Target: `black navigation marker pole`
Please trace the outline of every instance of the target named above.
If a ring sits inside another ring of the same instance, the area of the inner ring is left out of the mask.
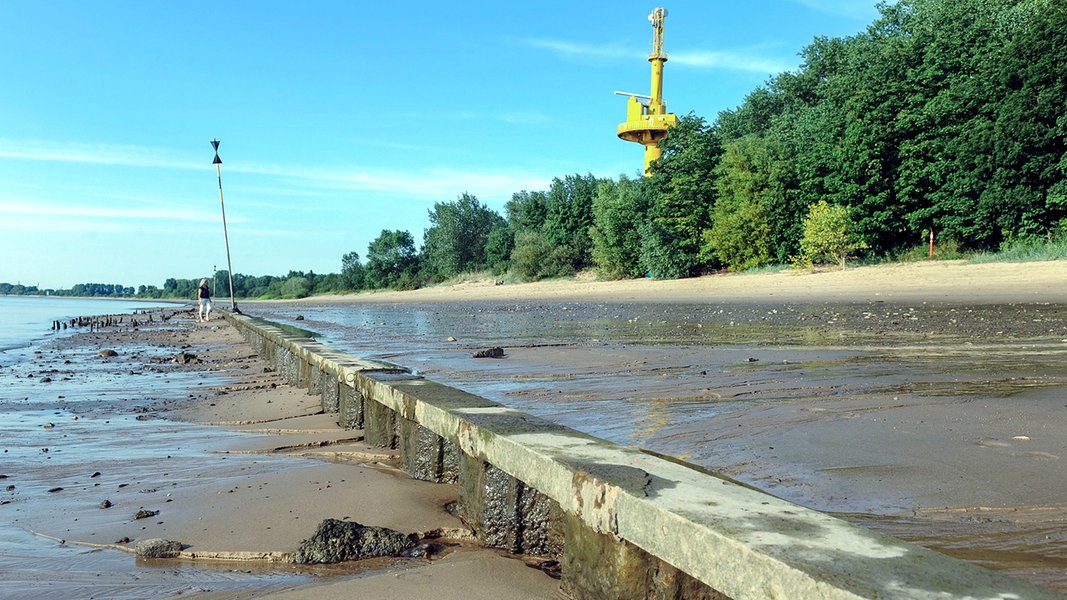
[[[227,228],[221,176],[221,167],[222,161],[218,154],[218,148],[221,142],[216,139],[210,142],[215,151],[213,163],[216,167],[218,177],[220,204],[222,211],[222,218],[226,251],[231,307],[232,312],[239,313],[234,300],[233,279],[232,263],[231,262]]]

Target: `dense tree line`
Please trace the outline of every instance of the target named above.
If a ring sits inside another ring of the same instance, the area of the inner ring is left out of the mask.
[[[741,270],[766,264],[840,262],[850,255],[891,258],[922,244],[934,232],[942,247],[965,250],[995,250],[1009,243],[1064,238],[1067,221],[1067,5],[1049,0],[905,0],[880,6],[881,16],[860,34],[845,38],[819,38],[800,52],[804,62],[796,71],[779,74],[751,93],[737,109],[721,113],[712,124],[693,114],[684,116],[663,143],[663,155],[648,178],[607,180],[577,174],[555,179],[548,190],[516,192],[501,219],[465,193],[457,202],[436,204],[419,254],[404,233],[384,231],[368,255],[367,272],[389,273],[364,280],[365,287],[407,287],[483,268],[525,279],[562,276],[593,267],[604,277],[681,277],[719,269]],[[382,245],[405,260],[383,260]]]
[[[69,289],[40,289],[36,286],[25,286],[20,284],[0,283],[0,295],[40,295],[63,296],[92,297],[134,297],[137,291],[133,288],[117,284],[84,283],[75,285]]]
[[[469,194],[433,206],[420,248],[407,230],[385,230],[369,244],[364,262],[356,251],[342,256],[340,274],[291,273],[278,277],[233,275],[236,297],[300,297],[312,294],[386,288],[410,289],[475,271],[526,280],[565,276],[590,268],[607,278],[641,277],[678,278],[720,269],[741,270],[769,264],[843,262],[849,255],[891,259],[923,243],[933,231],[942,247],[981,251],[1034,240],[1067,239],[1067,4],[1056,0],[902,0],[879,5],[880,16],[860,34],[843,38],[818,38],[800,52],[802,63],[798,70],[779,74],[749,94],[737,109],[720,113],[712,123],[693,113],[682,117],[661,145],[664,152],[647,177],[608,179],[576,174],[554,179],[547,190],[515,192],[501,216]],[[167,279],[162,288],[140,286],[138,296],[193,298],[198,280]],[[217,296],[228,296],[226,271],[216,273]]]

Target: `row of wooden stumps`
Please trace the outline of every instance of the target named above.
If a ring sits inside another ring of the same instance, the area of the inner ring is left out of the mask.
[[[153,311],[146,310],[135,312],[131,315],[106,315],[86,317],[78,317],[67,320],[54,320],[51,329],[55,331],[65,330],[69,328],[76,328],[89,327],[91,331],[124,325],[134,328],[157,323],[167,323],[178,311]],[[146,317],[142,320],[138,320],[138,316]]]

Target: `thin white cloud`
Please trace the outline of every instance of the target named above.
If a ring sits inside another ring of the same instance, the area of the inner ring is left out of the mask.
[[[496,115],[492,118],[511,124],[529,125],[530,124],[542,124],[552,122],[554,119],[550,116],[543,113],[535,112],[509,112]]]
[[[778,58],[770,58],[747,52],[725,50],[727,51],[685,51],[673,52],[669,54],[669,61],[673,64],[699,68],[725,69],[768,74],[779,73],[796,68],[796,60],[791,62]]]
[[[764,74],[780,72],[795,68],[795,61],[791,62],[783,58],[766,56],[766,50],[759,47],[719,50],[685,50],[668,52],[668,60],[672,63],[696,68],[719,69],[759,73]],[[570,59],[581,58],[603,58],[632,60],[638,58],[647,58],[647,53],[635,51],[632,47],[626,47],[615,45],[592,45],[558,40],[538,39],[523,40],[528,45],[549,50],[560,56]]]
[[[556,54],[572,58],[579,58],[586,60],[593,58],[607,58],[611,59],[624,58],[628,59],[638,56],[642,56],[642,52],[635,52],[633,47],[620,44],[612,44],[594,45],[562,40],[539,38],[527,38],[519,42],[532,47],[550,50]]]
[[[420,171],[393,172],[383,171],[369,172],[365,171],[351,172],[338,171],[327,173],[320,172],[310,176],[310,180],[345,189],[372,192],[380,192],[403,196],[430,197],[442,199],[451,199],[460,193],[467,192],[477,196],[508,196],[521,189],[539,189],[548,187],[550,179],[519,173],[483,173],[443,169],[428,169]]]
[[[863,2],[859,0],[789,0],[795,3],[828,14],[861,20],[873,20],[879,14],[874,2]]]
[[[508,196],[517,190],[547,188],[550,179],[522,172],[477,172],[439,168],[394,170],[389,168],[333,167],[329,169],[233,162],[225,165],[228,172],[263,176],[291,180],[304,196],[314,189],[339,189],[405,196],[450,198],[464,191],[481,196]],[[201,161],[168,158],[166,151],[150,147],[34,141],[17,141],[0,138],[0,158],[152,168],[203,170],[206,165]],[[11,201],[0,198],[0,211],[32,210],[41,216],[63,216],[78,215],[84,218],[108,218],[131,219],[168,218],[181,221],[214,219],[214,215],[201,217],[190,214],[183,208],[94,208],[72,205],[52,205],[39,201]],[[499,118],[503,120],[539,122],[548,117],[534,113],[502,113]],[[278,193],[289,193],[295,186],[286,184]],[[269,186],[259,185],[261,190]]]
[[[77,143],[61,143],[31,140],[13,140],[0,138],[0,158],[54,162],[66,162],[105,165],[178,169],[203,168],[203,164],[174,159],[159,149],[128,145],[93,144]]]
[[[46,204],[39,200],[0,200],[0,212],[6,216],[15,216],[45,218],[74,218],[110,221],[114,222],[136,220],[164,220],[170,222],[215,222],[219,217],[204,210],[197,210],[186,207],[162,208],[118,208],[94,206]]]

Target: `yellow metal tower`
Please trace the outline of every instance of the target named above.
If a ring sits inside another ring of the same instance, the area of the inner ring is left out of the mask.
[[[654,33],[652,49],[648,59],[651,64],[651,91],[649,96],[622,92],[615,93],[629,96],[627,104],[627,119],[617,127],[617,136],[624,140],[639,143],[645,146],[644,165],[644,174],[648,177],[651,164],[660,157],[659,142],[667,136],[668,128],[677,124],[677,116],[667,112],[662,96],[662,87],[663,65],[668,59],[663,47],[664,20],[669,12],[664,8],[655,8],[648,18],[652,24]]]

